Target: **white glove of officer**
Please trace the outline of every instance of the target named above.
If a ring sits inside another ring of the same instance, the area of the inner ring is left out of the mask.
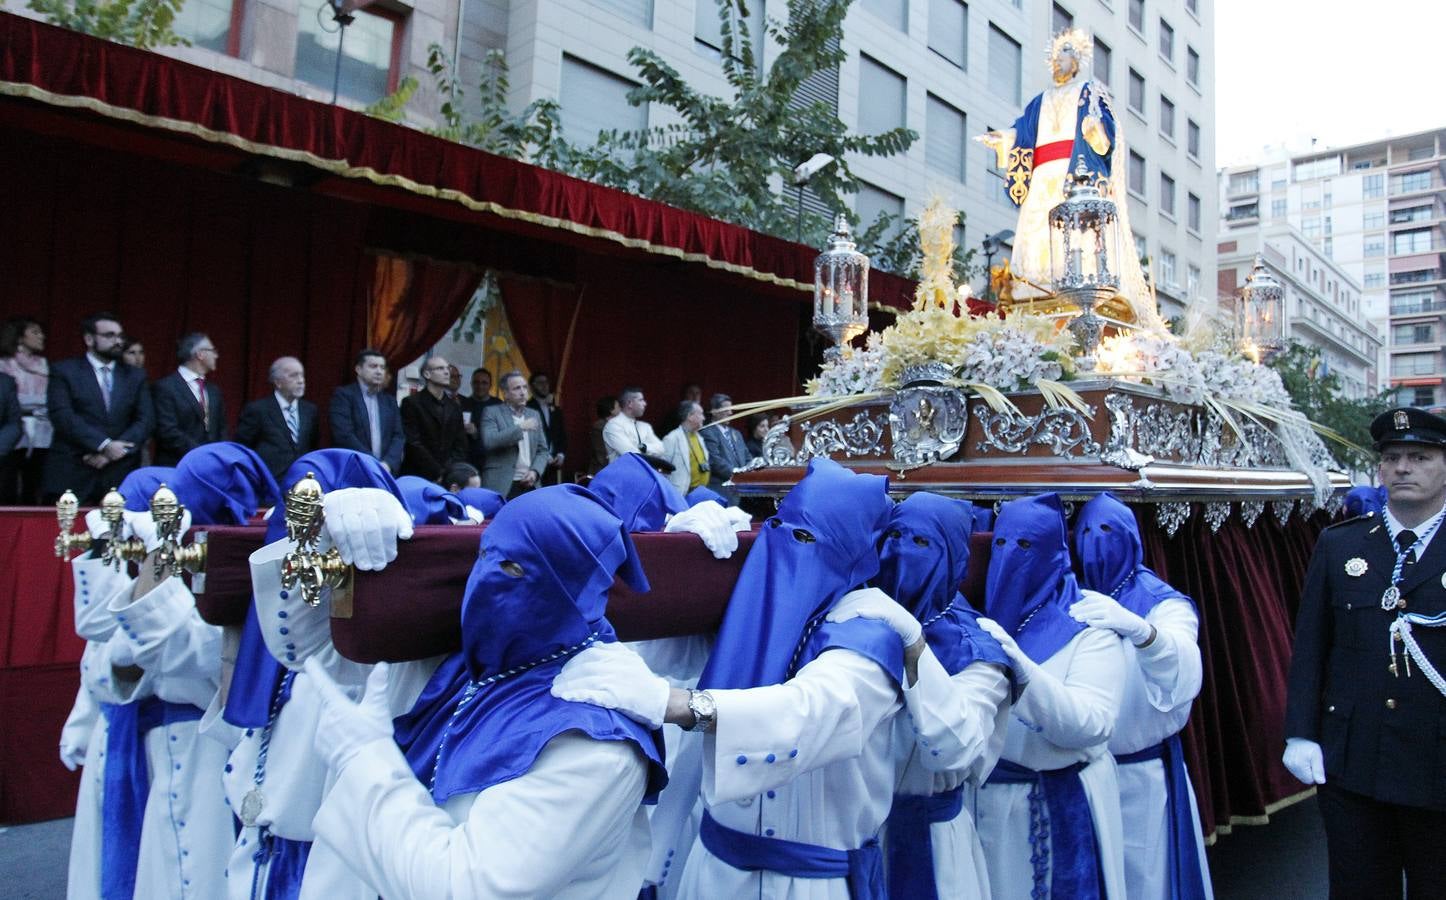
[[[89,742],[94,730],[97,716],[83,714],[78,716],[73,712],[64,725],[62,729],[59,745],[59,756],[62,763],[68,770],[73,772],[84,763]],[[91,701],[77,701],[81,703]]]
[[[127,536],[133,536],[142,542],[147,553],[154,551],[161,543],[156,524],[150,512],[133,512],[128,510],[125,514],[123,529]],[[184,536],[191,526],[191,515],[189,510],[183,510],[178,536]]]
[[[752,523],[751,516],[739,507],[731,506],[725,509],[729,519],[732,528],[736,531],[749,531],[752,527]]]
[[[1326,781],[1322,748],[1318,743],[1302,738],[1288,738],[1283,756],[1283,764],[1292,775],[1304,784],[1324,784]]]
[[[672,687],[666,679],[653,673],[637,653],[622,643],[614,642],[594,645],[580,652],[566,663],[554,680],[551,691],[554,697],[573,702],[588,703],[614,710],[652,729],[660,728],[664,720]]]
[[[326,493],[323,503],[326,535],[338,551],[343,561],[363,571],[379,571],[396,558],[398,539],[407,540],[413,536],[413,523],[403,504],[388,491],[377,488],[344,488]]]
[[[1154,629],[1144,618],[1126,609],[1113,598],[1103,593],[1087,589],[1082,591],[1082,598],[1070,606],[1068,612],[1072,618],[1089,626],[1113,631],[1138,646],[1146,644],[1150,641]]]
[[[825,617],[828,622],[844,622],[856,618],[862,618],[882,621],[895,631],[905,648],[911,646],[922,637],[922,626],[916,618],[888,595],[877,588],[863,588],[846,593],[832,608]]]
[[[314,737],[314,749],[338,775],[365,745],[378,741],[392,742],[393,727],[388,701],[389,666],[385,662],[376,664],[367,679],[363,696],[359,702],[355,702],[346,695],[314,656],[304,662],[304,672],[313,681],[321,701],[321,708]]]
[[[1014,639],[1005,629],[992,619],[980,617],[978,623],[982,629],[996,639],[1012,662],[1016,684],[1022,689],[1033,676],[1042,671],[1038,665],[1023,652]]]
[[[664,528],[665,533],[689,532],[698,535],[715,558],[722,559],[729,558],[739,545],[733,518],[717,501],[704,501],[671,517]]]

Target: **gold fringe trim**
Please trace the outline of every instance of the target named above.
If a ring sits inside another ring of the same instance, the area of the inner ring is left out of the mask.
[[[1299,793],[1267,805],[1262,815],[1232,815],[1227,823],[1219,824],[1204,840],[1205,846],[1213,846],[1219,836],[1231,834],[1236,825],[1260,826],[1268,824],[1271,816],[1283,809],[1315,796],[1318,791],[1314,786]]]
[[[89,97],[54,93],[32,84],[0,81],[0,94],[29,99],[61,107],[86,110],[118,120],[188,135],[262,156],[303,163],[342,177],[367,181],[380,186],[393,187],[418,195],[454,202],[470,210],[607,240],[629,248],[697,263],[757,281],[811,293],[814,285],[746,266],[715,259],[705,254],[691,252],[560,218],[506,207],[495,202],[478,200],[458,190],[423,184],[401,176],[383,174],[369,167],[353,166],[345,160],[328,159],[309,152],[254,142],[231,133],[218,131],[190,122],[147,114],[129,108],[117,106]]]

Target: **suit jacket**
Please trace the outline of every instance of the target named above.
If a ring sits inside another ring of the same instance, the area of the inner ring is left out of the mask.
[[[730,486],[725,487],[735,470],[746,466],[753,458],[747,448],[742,434],[732,426],[725,424],[712,424],[703,428],[700,433],[709,455],[710,474],[708,486],[731,500],[736,500],[736,489]]]
[[[425,389],[405,398],[400,405],[402,425],[406,441],[406,447],[401,474],[416,475],[431,481],[440,481],[447,466],[454,462],[465,462],[469,458],[461,407],[456,399],[446,394],[439,400]]]
[[[516,471],[518,444],[523,434],[522,430],[514,421],[511,408],[504,403],[485,407],[479,429],[484,455],[481,471],[482,486],[505,496],[510,492]],[[536,410],[523,407],[524,416],[538,421],[539,427],[529,433],[531,444],[531,468],[540,478],[545,470],[551,454],[546,435]]]
[[[205,386],[209,415],[205,416],[198,400],[179,372],[173,371],[151,384],[152,401],[155,415],[156,466],[173,466],[190,450],[201,444],[226,440],[226,417],[223,397],[219,386],[209,381]]]
[[[0,457],[5,456],[15,449],[21,437],[21,417],[16,382],[9,374],[0,373]]]
[[[282,410],[274,393],[247,403],[241,414],[235,436],[236,441],[254,450],[279,483],[292,463],[302,455],[318,447],[318,410],[315,404],[303,399],[297,400],[298,422],[298,439],[293,441]]]
[[[1391,803],[1446,811],[1446,702],[1412,662],[1409,678],[1398,655],[1398,676],[1389,672],[1389,628],[1397,613],[1381,610],[1381,596],[1389,586],[1395,559],[1394,545],[1382,516],[1373,513],[1328,527],[1319,536],[1306,577],[1296,625],[1284,734],[1318,742],[1323,750],[1327,781],[1350,791]],[[1437,532],[1419,561],[1403,569],[1402,593],[1410,613],[1432,615],[1446,610],[1446,532]],[[1438,670],[1446,666],[1446,628],[1415,627],[1412,635]]]
[[[42,480],[42,491],[49,496],[73,489],[82,504],[97,502],[106,490],[119,484],[122,479],[139,465],[141,448],[152,434],[154,419],[151,397],[143,371],[122,363],[115,363],[110,408],[106,407],[99,383],[87,356],[58,361],[51,366],[47,395],[48,414],[55,430],[52,448],[46,459]],[[98,470],[85,464],[82,457],[95,452],[107,439],[128,441],[136,445],[130,453]]]
[[[663,439],[664,452],[662,456],[674,465],[674,470],[665,476],[682,495],[689,493],[693,470],[693,461],[691,455],[691,449],[686,430],[680,426],[669,432]],[[700,445],[703,449],[704,457],[702,464],[705,468],[709,466],[708,449],[700,434]]]
[[[329,419],[334,446],[372,455],[369,420],[360,385],[356,381],[336,389],[329,404]],[[384,390],[377,395],[382,453],[378,458],[395,474],[399,474],[404,454],[405,442],[398,405],[393,394]]]
[[[535,398],[528,400],[526,405],[538,413],[543,423],[549,446],[553,455],[567,453],[567,437],[563,411],[559,407],[549,404],[546,414],[544,413],[542,404]]]

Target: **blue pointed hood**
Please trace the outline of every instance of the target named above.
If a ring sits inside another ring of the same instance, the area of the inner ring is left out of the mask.
[[[193,525],[245,525],[259,509],[273,505],[279,500],[279,492],[271,472],[253,450],[232,441],[202,444],[189,452],[177,463],[175,481],[171,486],[191,512]]]
[[[986,615],[998,622],[1034,662],[1044,662],[1086,626],[1070,617],[1067,608],[1079,599],[1079,588],[1071,566],[1063,507],[1057,494],[1051,493],[1006,502],[996,517],[986,584]]]
[[[448,491],[441,485],[418,476],[408,475],[397,477],[396,482],[402,494],[404,504],[415,525],[450,525],[455,520],[466,520],[465,503],[456,495]]]
[[[480,511],[486,520],[491,520],[507,501],[500,493],[489,489],[478,487],[462,488],[457,494],[463,503]]]
[[[175,480],[176,469],[172,467],[149,466],[135,469],[125,477],[117,488],[125,499],[125,509],[134,512],[148,512],[151,498],[161,484],[171,485]]]
[[[1145,565],[1142,540],[1134,513],[1109,492],[1103,492],[1084,505],[1075,520],[1075,554],[1081,565],[1083,587],[1110,595],[1135,614],[1144,616],[1161,600],[1173,598],[1190,600],[1161,579]]]
[[[588,488],[614,511],[632,532],[653,532],[662,531],[668,517],[686,509],[688,504],[670,482],[637,453],[629,453],[621,456],[598,472],[588,484]]]

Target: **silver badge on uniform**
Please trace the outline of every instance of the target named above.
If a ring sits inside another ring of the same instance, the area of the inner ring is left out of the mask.
[[[1347,575],[1354,577],[1359,577],[1365,574],[1368,569],[1368,564],[1364,559],[1357,557],[1349,559],[1345,564],[1345,571]],[[1443,576],[1443,581],[1446,581],[1446,576]]]

